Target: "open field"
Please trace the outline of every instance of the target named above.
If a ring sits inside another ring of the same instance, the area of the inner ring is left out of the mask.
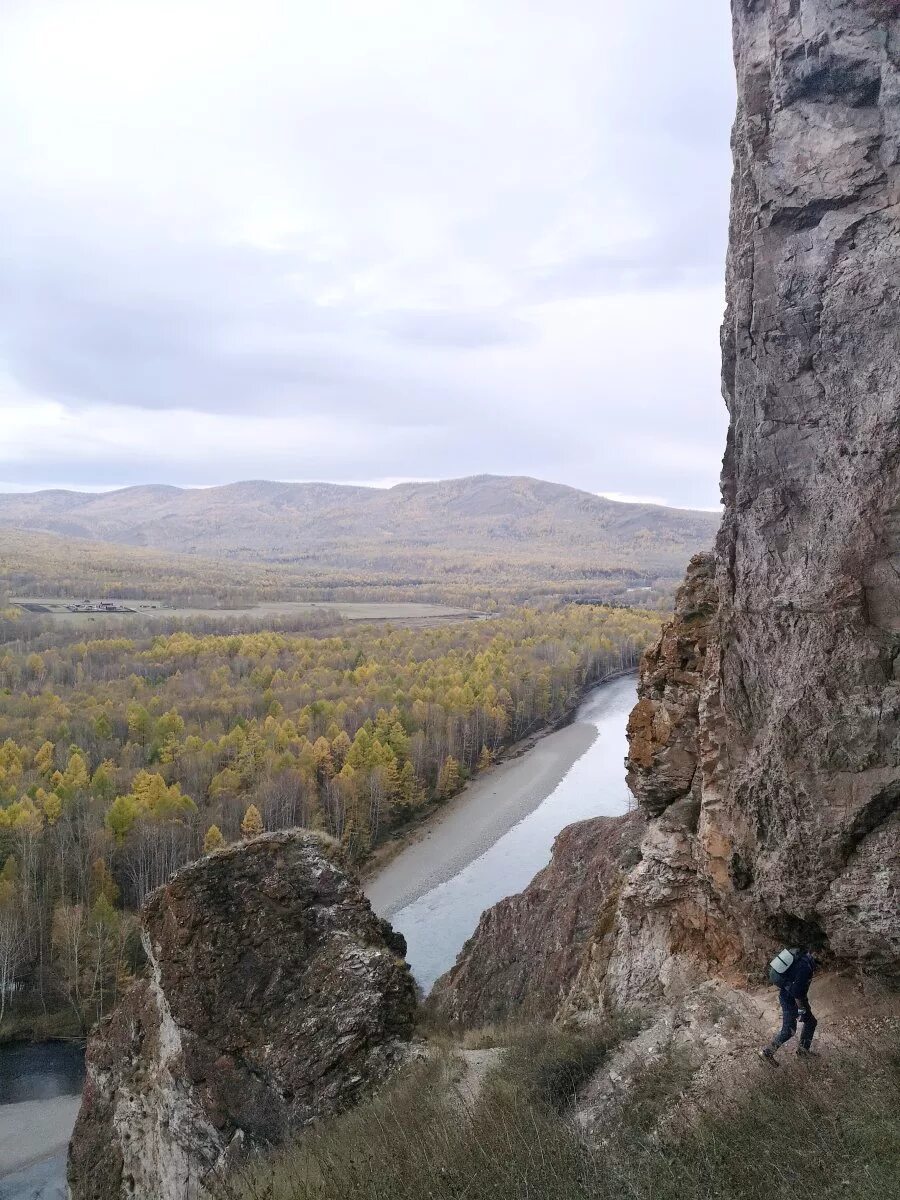
[[[136,619],[224,619],[243,618],[257,620],[321,613],[351,621],[390,621],[407,626],[431,625],[451,620],[477,619],[487,615],[469,609],[428,603],[406,602],[349,602],[265,601],[243,607],[203,608],[173,606],[159,599],[138,600],[109,597],[101,598],[15,597],[9,602],[34,615],[49,616],[76,626],[85,625],[100,618],[127,621]]]

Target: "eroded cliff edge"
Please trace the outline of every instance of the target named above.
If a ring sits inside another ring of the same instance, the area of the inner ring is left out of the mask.
[[[900,974],[900,67],[900,4],[886,0],[732,0],[738,90],[725,317],[722,332],[723,391],[731,419],[722,473],[723,519],[714,554],[692,559],[672,623],[642,665],[639,700],[629,725],[628,781],[649,821],[640,857],[621,887],[615,918],[596,935],[560,1011],[652,1005],[677,999],[711,976],[736,985],[756,980],[772,942],[809,940],[835,968]],[[449,1001],[464,1012],[466,996]],[[468,978],[457,964],[458,987]]]
[[[335,844],[310,832],[273,833],[214,853],[183,869],[147,900],[141,916],[149,969],[89,1041],[83,1102],[70,1147],[68,1176],[72,1200],[205,1200],[219,1175],[253,1150],[279,1144],[316,1117],[336,1113],[351,1105],[404,1061],[415,1010],[415,990],[402,939],[374,914]]]

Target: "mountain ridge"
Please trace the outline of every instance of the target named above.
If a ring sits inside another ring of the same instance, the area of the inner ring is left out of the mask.
[[[437,553],[496,553],[536,561],[583,559],[604,566],[638,568],[663,574],[680,573],[690,554],[711,544],[718,524],[718,514],[640,503],[616,501],[575,488],[525,476],[482,475],[432,482],[405,482],[386,488],[347,484],[245,480],[209,488],[179,488],[169,485],[138,485],[109,492],[77,492],[57,489],[30,493],[0,493],[0,527],[169,551],[266,562],[310,562],[383,568],[394,560]]]

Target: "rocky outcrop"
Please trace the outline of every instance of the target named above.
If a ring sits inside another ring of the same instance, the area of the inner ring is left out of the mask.
[[[707,670],[717,659],[717,598],[713,555],[697,555],[690,561],[685,582],[677,594],[674,617],[642,660],[637,702],[628,723],[627,783],[649,818],[638,863],[621,885],[615,915],[592,942],[566,998],[562,1011],[569,1015],[605,1007],[646,1006],[664,995],[681,995],[707,974],[709,960],[715,958],[718,972],[733,976],[744,953],[741,939],[730,926],[711,881],[706,877],[698,831],[701,817],[704,767],[708,776],[716,768],[708,753],[704,764],[702,729],[714,707],[707,685]]]
[[[567,827],[557,836],[549,865],[537,875],[524,892],[501,901],[483,914],[477,929],[464,946],[454,967],[437,981],[427,1002],[430,1013],[439,1019],[469,1027],[516,1019],[554,1016],[579,973],[586,950],[597,941],[605,925],[610,927],[625,873],[637,860],[645,822],[639,810],[622,817],[589,819]]]
[[[658,816],[668,805],[692,792],[697,776],[698,757],[699,703],[711,626],[717,607],[714,557],[709,553],[692,557],[685,580],[676,597],[676,618],[665,627],[657,644],[645,653],[641,666],[638,701],[629,718],[627,734],[629,746],[627,783],[648,816]]]
[[[141,919],[149,970],[89,1042],[84,1099],[70,1148],[68,1175],[73,1200],[203,1200],[218,1172],[257,1147],[276,1144],[318,1116],[338,1112],[385,1078],[404,1057],[415,1008],[415,993],[402,939],[374,915],[334,844],[309,832],[275,833],[211,854],[184,869],[146,901]]]
[[[807,937],[844,962],[894,970],[900,963],[900,322],[900,26],[895,5],[876,0],[734,0],[734,27],[739,99],[733,139],[735,162],[723,350],[724,391],[731,418],[722,479],[725,514],[717,545],[718,653],[709,663],[708,686],[717,699],[700,724],[704,772],[700,829],[704,871],[739,923],[751,923],[777,938]]]

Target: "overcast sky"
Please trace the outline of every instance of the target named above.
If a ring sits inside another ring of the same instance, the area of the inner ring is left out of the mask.
[[[716,505],[726,417],[719,389],[718,325],[722,316],[733,88],[727,0],[674,4],[669,0],[279,0],[4,0],[0,9],[0,487],[103,487],[149,481],[201,485],[251,478],[377,482],[491,472],[535,475],[595,491],[708,507]]]

